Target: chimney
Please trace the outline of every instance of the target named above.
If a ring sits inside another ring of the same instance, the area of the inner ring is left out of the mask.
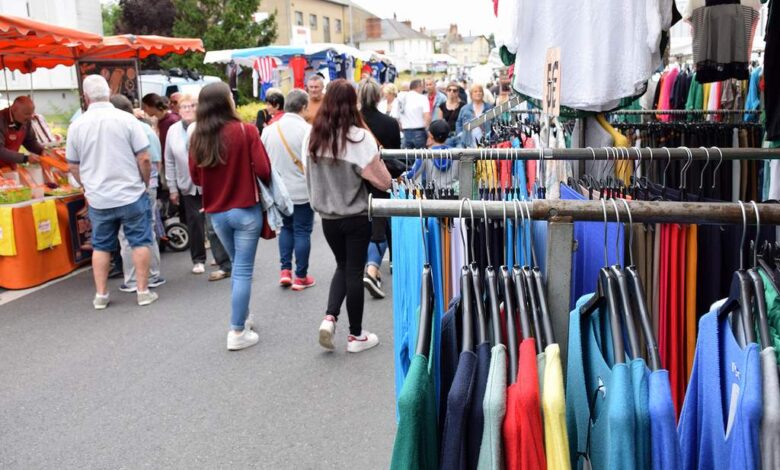
[[[426,34],[426,29],[425,27],[421,27],[420,30],[421,33]]]
[[[381,38],[382,34],[381,19],[379,18],[366,18],[366,39],[376,39]]]
[[[400,22],[405,25],[411,29],[412,28],[412,24],[410,20],[407,20]]]
[[[450,26],[448,36],[455,37],[458,35],[458,28],[457,24],[450,24]]]

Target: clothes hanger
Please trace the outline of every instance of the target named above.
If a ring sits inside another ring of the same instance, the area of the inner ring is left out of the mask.
[[[607,246],[608,220],[605,199],[600,199],[602,206],[604,221],[604,236],[605,240],[604,247],[605,266],[600,269],[597,292],[591,298],[580,310],[581,320],[598,310],[606,305],[608,311],[610,324],[614,358],[612,363],[617,364],[625,363],[625,349],[624,347],[622,329],[616,292],[617,286],[614,278],[608,266]]]
[[[518,213],[517,208],[520,204],[519,200],[514,200],[515,222],[516,232],[515,241],[516,245],[515,258],[515,262],[512,269],[512,277],[514,282],[515,292],[515,299],[519,315],[521,339],[529,338],[535,336],[531,330],[530,313],[528,309],[529,304],[522,269],[520,265],[520,259],[521,253],[520,248],[521,244],[520,240],[525,238],[525,216],[522,208],[520,212],[522,224],[518,218]],[[528,259],[527,250],[527,245],[524,241],[523,245],[526,252],[525,259]]]
[[[738,201],[743,215],[743,228],[740,246],[740,269],[735,272],[732,281],[730,289],[730,294],[726,301],[720,308],[717,315],[721,317],[725,315],[732,314],[732,326],[735,330],[735,335],[740,347],[744,347],[755,340],[754,325],[752,318],[751,285],[748,274],[745,269],[744,256],[744,250],[747,228],[747,222],[744,204],[742,201]]]
[[[518,348],[519,344],[517,335],[516,314],[514,301],[515,289],[512,283],[512,275],[506,263],[499,268],[506,321],[507,344],[509,356],[509,384],[515,383],[518,367]],[[503,212],[504,220],[506,220],[506,207],[507,201],[503,201]],[[515,219],[517,219],[517,210],[515,205]],[[512,262],[507,259],[507,263]]]
[[[526,263],[522,268],[523,280],[526,291],[526,297],[529,302],[531,310],[531,317],[535,334],[536,341],[537,353],[543,352],[547,345],[545,342],[546,336],[543,331],[543,322],[535,284],[532,265],[536,263],[535,260],[536,256],[533,241],[533,233],[534,229],[530,212],[527,212],[527,221],[529,228],[529,240],[531,256],[526,258]],[[521,205],[521,210],[523,209],[523,205]]]
[[[469,268],[469,248],[466,241],[469,235],[466,229],[462,213],[464,204],[468,202],[470,211],[473,218],[473,210],[469,199],[463,198],[460,205],[459,213],[461,236],[461,240],[463,244],[464,258],[464,264],[461,268],[460,284],[461,290],[461,344],[461,352],[474,352],[473,302],[473,298],[471,272]],[[473,238],[472,240],[472,253],[473,251]]]
[[[756,238],[754,243],[753,258],[753,267],[747,272],[751,279],[754,289],[754,293],[757,306],[759,325],[759,339],[762,350],[773,345],[773,341],[770,338],[768,322],[768,314],[764,286],[763,280],[759,273],[758,268],[757,254],[758,248],[758,242],[760,235],[760,219],[759,210],[755,201],[751,201],[756,217]]]
[[[716,184],[718,172],[723,162],[723,156],[722,151],[718,148],[720,147],[710,147],[713,148],[719,153],[720,157],[719,161],[713,173],[713,180],[711,189],[715,189],[716,188]]]
[[[636,358],[640,357],[641,350],[637,331],[634,320],[634,313],[632,307],[627,278],[619,262],[620,248],[620,236],[619,231],[616,234],[616,263],[610,267],[618,286],[623,315],[624,327],[626,331],[629,342],[631,357]],[[615,211],[617,227],[620,227],[620,216],[615,198],[610,199]]]
[[[544,337],[545,346],[555,343],[553,331],[551,323],[551,316],[548,308],[548,304],[546,298],[546,290],[544,284],[543,274],[538,266],[535,254],[532,252],[533,265],[532,269],[536,294],[538,301],[539,308],[541,316],[542,330]],[[531,220],[530,205],[526,199],[524,202],[527,212],[528,220]]]
[[[487,304],[489,309],[493,340],[491,344],[493,346],[503,343],[502,338],[501,319],[498,292],[497,277],[497,273],[493,266],[490,245],[490,232],[488,228],[488,220],[486,207],[486,203],[483,201],[484,228],[486,232],[486,244],[488,264],[485,269],[485,281],[487,289]]]
[[[702,200],[704,196],[703,194],[704,178],[705,173],[710,163],[710,156],[709,149],[703,146],[698,149],[704,150],[706,157],[706,161],[705,165],[702,169],[700,175],[700,184],[698,188],[698,196],[699,200]]]
[[[476,229],[475,224],[475,220],[473,217],[473,212],[471,212],[471,234],[472,260],[469,266],[472,284],[473,304],[475,306],[477,327],[476,344],[478,345],[488,341],[487,319],[485,309],[482,278],[479,266],[476,260],[476,251],[474,251],[473,237]],[[471,211],[471,204],[469,204]]]
[[[633,253],[633,220],[629,205],[624,198],[622,201],[626,209],[629,221],[629,255],[630,265],[625,268],[638,310],[641,329],[644,335],[648,357],[649,366],[652,372],[661,368],[657,342],[651,320],[651,316],[647,307],[645,293],[640,275],[634,262]]]
[[[433,293],[432,269],[429,260],[426,232],[428,232],[423,215],[422,206],[422,200],[418,200],[421,230],[424,252],[424,262],[422,275],[420,313],[419,320],[416,353],[429,359],[432,329],[432,321],[434,304]]]

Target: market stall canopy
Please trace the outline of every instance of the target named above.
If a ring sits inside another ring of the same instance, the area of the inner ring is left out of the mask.
[[[303,56],[314,59],[326,59],[328,52],[343,54],[365,61],[379,61],[387,63],[393,63],[387,56],[368,50],[361,50],[344,44],[328,43],[317,43],[312,45],[296,46],[291,45],[275,46],[268,46],[244,49],[209,51],[204,58],[205,64],[220,63],[226,64],[233,61],[243,66],[251,67],[254,59],[264,57],[272,57],[287,61],[294,56]]]
[[[86,51],[101,44],[103,38],[99,35],[36,21],[26,18],[4,15],[0,15],[0,67],[29,73],[39,68],[52,68],[58,65],[73,65],[76,60],[74,51]]]
[[[105,37],[99,46],[85,51],[79,55],[78,60],[128,59],[133,58],[144,59],[152,55],[163,56],[171,53],[182,54],[189,52],[205,52],[201,39],[189,38],[174,38],[151,35],[128,35],[122,35]]]

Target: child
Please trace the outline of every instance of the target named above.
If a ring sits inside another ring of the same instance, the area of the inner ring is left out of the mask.
[[[418,182],[427,187],[429,183],[433,183],[436,188],[454,188],[457,192],[458,184],[458,180],[459,162],[446,157],[441,158],[434,158],[416,159],[413,166],[407,173],[407,178]],[[450,128],[449,124],[443,119],[432,121],[428,129],[428,137],[427,146],[433,150],[440,150],[452,148],[445,143],[449,136]]]

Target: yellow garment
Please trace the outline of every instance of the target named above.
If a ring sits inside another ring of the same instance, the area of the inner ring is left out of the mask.
[[[360,59],[356,59],[355,61],[354,74],[353,72],[354,77],[354,81],[357,83],[360,82],[361,78],[363,65],[363,61]]]
[[[0,256],[16,256],[17,252],[15,242],[15,236],[13,218],[13,209],[10,207],[0,207]]]
[[[692,370],[697,338],[696,322],[698,314],[696,306],[697,302],[696,292],[697,282],[698,242],[698,225],[689,225],[687,233],[687,237],[686,248],[687,252],[686,261],[686,277],[685,281],[686,291],[686,307],[685,311],[686,319],[685,331],[686,355],[686,382],[690,377]]]
[[[37,203],[31,205],[36,232],[37,246],[38,251],[62,244],[61,236],[58,224],[58,220],[56,206],[54,200],[50,200]]]
[[[620,148],[628,148],[630,145],[630,141],[626,136],[622,134],[613,127],[609,123],[605,118],[603,114],[597,114],[596,118],[600,125],[609,133],[613,140],[613,147]],[[618,160],[615,164],[615,176],[624,182],[628,187],[631,183],[631,178],[633,174],[633,162],[625,160],[620,161],[621,154],[618,154]]]
[[[703,108],[704,110],[708,110],[708,106],[709,98],[711,87],[711,83],[705,83],[703,86]]]
[[[544,421],[547,470],[570,470],[570,464],[569,445],[567,432],[565,395],[559,345],[550,343],[545,349],[545,366],[541,400],[542,404]]]

